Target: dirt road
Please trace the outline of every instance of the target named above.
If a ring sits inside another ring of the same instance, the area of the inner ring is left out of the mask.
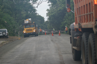
[[[60,36],[58,36],[57,34],[53,36],[49,35],[40,35],[37,37],[31,37],[23,38],[14,42],[10,43],[7,44],[1,47],[0,48],[0,64],[81,64],[81,61],[76,61],[78,62],[73,61],[72,56],[71,50],[71,46],[69,40],[69,35],[65,35],[63,34]]]
[[[7,37],[9,38],[4,37],[0,37],[0,47],[4,45],[13,41],[21,39],[19,38],[21,37],[12,36]]]

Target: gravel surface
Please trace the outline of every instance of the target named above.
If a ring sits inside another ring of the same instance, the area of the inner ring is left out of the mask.
[[[10,42],[12,42],[19,39],[19,37],[11,36],[9,36],[9,38],[0,37],[0,47]]]
[[[31,37],[23,38],[21,39],[8,44],[1,47],[0,48],[0,64],[81,64],[81,61],[77,61],[77,62],[73,60],[71,50],[71,45],[69,41],[69,35],[63,34],[60,35],[62,36],[58,36],[58,34],[55,35],[54,33],[54,36],[48,35],[40,35],[37,37]]]

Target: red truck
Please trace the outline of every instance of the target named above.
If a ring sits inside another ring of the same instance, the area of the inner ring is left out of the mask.
[[[70,38],[70,42],[72,46],[71,45],[72,49],[72,52],[73,58],[76,62],[77,61],[82,59],[82,64],[97,64],[97,0],[73,0],[74,4],[74,10],[75,22],[74,23],[70,25],[70,33],[71,37]],[[71,11],[70,6],[70,0],[66,0],[67,4],[67,8],[66,6],[68,12],[69,12]]]

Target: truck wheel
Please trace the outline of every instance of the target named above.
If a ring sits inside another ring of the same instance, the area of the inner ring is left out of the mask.
[[[72,53],[74,61],[78,61],[81,60],[81,51],[78,51],[72,48]]]
[[[88,63],[91,64],[96,64],[96,54],[95,41],[95,37],[93,33],[92,32],[89,36],[88,43],[88,53],[89,51],[88,56],[88,61],[89,59]]]
[[[38,37],[38,34],[37,35]]]
[[[89,33],[83,33],[82,38],[81,49],[82,47],[81,51],[82,57],[82,64],[88,64],[88,41]]]
[[[38,34],[35,34],[35,36],[38,36]]]
[[[24,34],[24,39],[26,37]]]
[[[30,35],[27,35],[28,38]]]
[[[24,35],[24,38],[28,36],[26,35]]]

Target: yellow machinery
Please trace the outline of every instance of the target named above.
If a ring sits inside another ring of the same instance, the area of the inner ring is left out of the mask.
[[[23,34],[24,32],[24,37],[30,37],[28,36],[33,35],[38,36],[38,28],[36,27],[36,23],[35,22],[31,23],[31,19],[26,19],[24,22],[24,27]]]

